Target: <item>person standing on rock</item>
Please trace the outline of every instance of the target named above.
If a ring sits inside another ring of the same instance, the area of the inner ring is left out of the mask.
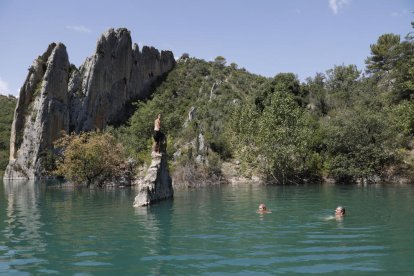
[[[154,131],[153,135],[154,141],[153,151],[154,151],[156,156],[161,156],[160,149],[160,144],[162,136],[161,129],[161,113],[159,113],[156,118],[154,122]]]

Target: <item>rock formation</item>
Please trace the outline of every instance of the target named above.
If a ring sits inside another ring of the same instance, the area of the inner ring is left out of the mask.
[[[133,206],[135,207],[146,206],[159,201],[173,197],[173,193],[172,180],[169,174],[166,151],[166,145],[164,142],[162,145],[162,156],[157,156],[153,151],[152,156],[152,160],[151,164],[148,169],[144,178],[136,181],[137,187],[138,192],[135,198]]]
[[[62,130],[68,131],[69,123],[69,117],[67,85],[69,66],[68,56],[64,45],[54,43],[50,45],[45,53],[37,58],[29,69],[29,73],[21,90],[14,116],[11,133],[10,150],[10,160],[5,173],[4,178],[15,179],[33,179],[38,177],[43,171],[42,159],[47,155],[47,151],[51,148],[53,141],[57,139]]]
[[[119,124],[126,121],[131,102],[148,97],[151,92],[151,87],[157,83],[164,75],[174,67],[175,61],[172,52],[166,51],[160,52],[154,48],[144,46],[141,52],[136,44],[132,45],[130,33],[127,29],[109,29],[98,41],[95,54],[87,59],[79,69],[69,63],[68,57],[65,46],[60,43],[50,45],[45,53],[37,58],[29,69],[29,73],[21,90],[13,121],[10,148],[10,160],[4,176],[5,179],[37,179],[45,176],[44,170],[55,140],[59,138],[63,130],[68,133],[102,129],[109,124]]]

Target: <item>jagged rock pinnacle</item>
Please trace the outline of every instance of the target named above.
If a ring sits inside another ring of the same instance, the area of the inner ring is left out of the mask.
[[[62,131],[68,132],[78,132],[105,128],[109,124],[119,124],[125,122],[128,114],[126,108],[127,104],[138,99],[143,99],[149,96],[151,86],[158,79],[173,68],[175,64],[173,53],[169,51],[160,52],[152,47],[143,47],[142,53],[136,44],[132,45],[130,33],[126,28],[110,29],[102,35],[98,41],[95,54],[87,59],[80,68],[70,65],[65,45],[58,43],[52,43],[42,56],[38,57],[30,68],[26,80],[21,89],[13,121],[10,148],[10,160],[4,176],[5,179],[36,179],[44,176],[44,157],[52,148],[53,142],[60,137]]]

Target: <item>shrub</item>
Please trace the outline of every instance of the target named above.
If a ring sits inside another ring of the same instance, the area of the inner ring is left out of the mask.
[[[105,181],[117,175],[120,167],[124,160],[123,147],[117,143],[115,138],[111,135],[107,133],[93,132],[83,133],[77,135],[67,135],[56,141],[55,146],[63,150],[63,154],[59,155],[57,159],[57,174],[62,175],[69,180],[79,184],[84,182],[88,185],[95,184],[101,187]]]

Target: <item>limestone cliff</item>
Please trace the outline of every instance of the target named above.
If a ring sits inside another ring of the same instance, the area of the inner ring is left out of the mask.
[[[61,130],[68,131],[69,119],[67,84],[68,78],[69,65],[68,56],[64,45],[54,43],[50,45],[45,53],[37,58],[29,69],[29,73],[21,90],[14,116],[11,133],[10,150],[10,160],[6,170],[4,178],[19,179],[32,179],[37,178],[41,175],[43,170],[42,157],[46,155],[54,140],[58,138]]]
[[[61,131],[70,132],[77,132],[101,129],[110,124],[117,124],[125,122],[129,106],[132,101],[148,97],[152,86],[169,71],[174,67],[175,61],[171,51],[159,51],[151,47],[143,47],[141,52],[136,44],[132,45],[130,33],[127,29],[122,28],[117,30],[111,29],[104,33],[98,41],[95,54],[87,59],[79,69],[70,64],[65,46],[61,43],[51,44],[43,55],[38,57],[30,68],[25,83],[21,89],[13,121],[10,148],[10,160],[4,176],[5,179],[35,179],[43,177],[46,159],[52,148],[53,142],[60,137]]]
[[[98,41],[95,55],[87,59],[78,70],[73,70],[69,82],[69,91],[71,99],[70,118],[70,127],[74,132],[85,131],[97,128],[101,129],[109,123],[117,123],[125,121],[125,105],[133,100],[146,98],[149,94],[151,85],[161,76],[173,68],[175,61],[172,52],[162,50],[161,54],[154,48],[144,46],[141,53],[135,43],[132,47],[130,32],[125,29],[114,30],[110,29]]]

